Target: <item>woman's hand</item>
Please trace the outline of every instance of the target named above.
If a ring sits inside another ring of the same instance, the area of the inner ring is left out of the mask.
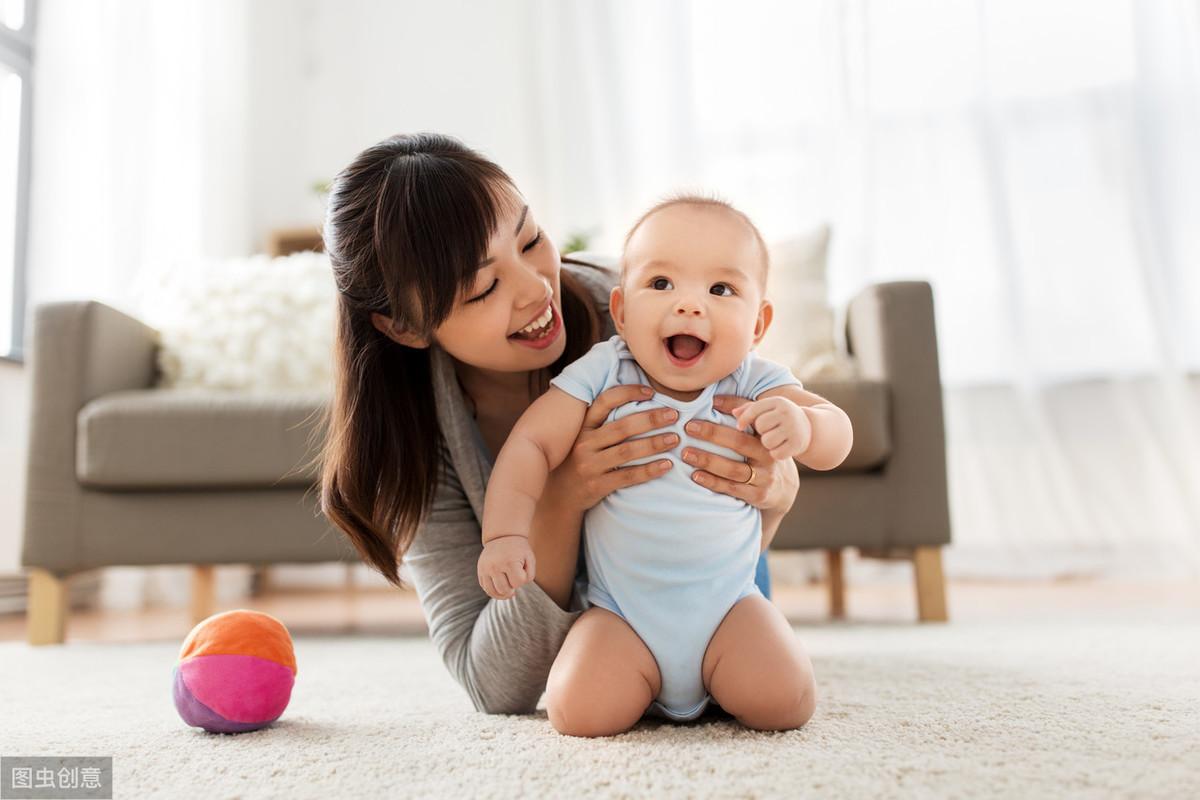
[[[550,475],[544,497],[551,493],[581,511],[587,510],[616,489],[641,483],[663,475],[671,466],[671,459],[659,459],[643,464],[622,467],[626,462],[669,450],[678,444],[678,435],[671,433],[634,439],[630,438],[670,424],[678,418],[676,410],[659,407],[640,412],[609,423],[604,422],[613,409],[627,402],[649,399],[654,393],[642,384],[629,384],[611,388],[601,393],[589,408],[580,431],[569,455]]]
[[[684,449],[682,456],[685,462],[697,468],[692,474],[692,479],[708,488],[743,500],[764,511],[772,510],[782,513],[790,509],[799,487],[798,470],[792,458],[774,459],[758,437],[726,425],[697,421],[688,423],[688,432],[697,438],[706,440],[735,451],[746,457],[746,461],[736,461],[714,453],[689,447]],[[714,409],[732,415],[732,409],[752,401],[733,395],[717,395],[714,399]]]

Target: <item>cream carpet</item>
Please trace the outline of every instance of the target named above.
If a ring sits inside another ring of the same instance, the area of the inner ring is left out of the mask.
[[[764,734],[743,729],[730,718],[713,715],[684,726],[647,719],[626,735],[600,741],[558,736],[542,712],[521,718],[476,714],[426,639],[296,637],[298,676],[290,707],[271,728],[242,735],[214,735],[184,726],[172,707],[170,678],[179,643],[108,645],[77,643],[36,649],[17,642],[0,645],[0,755],[113,755],[115,797],[214,798],[376,796],[452,797],[685,796],[708,797],[1200,797],[1200,629],[1192,622],[1033,622],[934,625],[845,623],[796,627],[816,667],[819,698],[815,717],[800,731]]]

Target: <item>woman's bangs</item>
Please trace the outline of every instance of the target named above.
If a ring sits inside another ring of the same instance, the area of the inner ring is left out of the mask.
[[[506,176],[480,164],[428,158],[405,158],[395,165],[393,179],[397,197],[396,209],[402,234],[396,238],[400,251],[396,260],[404,285],[418,287],[422,325],[428,335],[450,315],[457,303],[472,292],[481,261],[486,258],[488,246],[502,210],[515,192]]]

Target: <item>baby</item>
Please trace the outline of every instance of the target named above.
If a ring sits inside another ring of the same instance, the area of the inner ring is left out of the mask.
[[[700,670],[709,642],[735,603],[759,591],[754,577],[762,546],[761,511],[744,500],[699,486],[678,455],[687,446],[745,462],[738,452],[688,435],[686,423],[693,420],[731,425],[757,436],[775,461],[794,457],[815,469],[831,469],[843,460],[850,447],[850,423],[843,411],[806,391],[787,368],[756,356],[752,350],[768,329],[773,311],[765,294],[767,255],[760,233],[744,215],[721,201],[686,195],[661,203],[639,220],[626,239],[620,282],[611,292],[610,309],[617,335],[598,343],[553,379],[550,388],[522,414],[496,459],[486,493],[478,577],[488,595],[503,600],[534,577],[533,553],[528,540],[532,517],[548,476],[570,453],[589,405],[609,386],[647,383],[657,392],[652,398],[617,406],[610,420],[662,405],[677,410],[678,447],[666,454],[674,467],[658,478],[614,491],[585,513],[584,543],[588,577],[587,601],[623,618],[645,643],[659,667],[662,687],[651,708],[674,720],[698,717],[710,700]],[[752,401],[734,409],[734,419],[713,409],[717,393],[747,397]],[[644,463],[662,457],[657,454],[626,463]],[[754,482],[753,467],[744,482]]]

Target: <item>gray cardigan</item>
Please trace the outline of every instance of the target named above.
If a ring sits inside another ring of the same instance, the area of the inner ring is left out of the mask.
[[[527,583],[509,600],[492,600],[478,584],[476,563],[482,551],[481,530],[485,490],[492,465],[480,432],[458,385],[451,356],[434,343],[430,352],[434,395],[444,444],[437,492],[433,505],[404,559],[409,578],[417,591],[432,639],[450,672],[468,693],[476,708],[489,713],[529,713],[534,711],[546,685],[549,670],[571,625],[583,610],[578,582],[573,592],[569,610],[564,610],[535,582]],[[608,309],[609,292],[619,276],[613,271],[569,264],[562,265],[592,293],[601,321],[601,341],[616,333]]]

